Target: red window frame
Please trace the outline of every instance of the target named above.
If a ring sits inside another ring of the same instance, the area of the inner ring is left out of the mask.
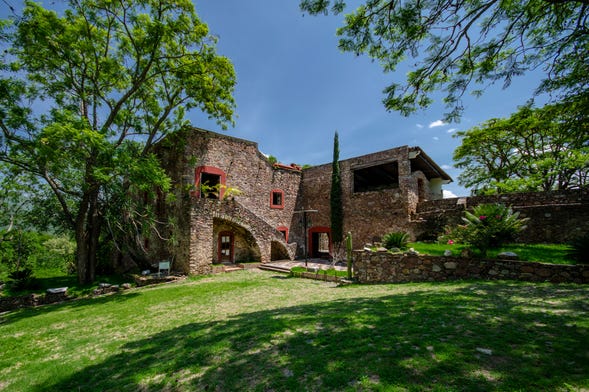
[[[226,182],[226,175],[224,171],[216,167],[212,166],[200,166],[195,169],[195,185],[196,189],[194,194],[197,198],[201,197],[200,187],[200,183],[201,179],[203,173],[220,176],[220,180],[221,188],[219,194],[219,199],[222,200],[224,195]]]
[[[270,193],[270,207],[274,209],[283,209],[284,207],[284,193],[285,192],[280,189],[273,189]],[[274,201],[274,195],[276,194],[279,193],[280,195],[280,204],[275,204]]]

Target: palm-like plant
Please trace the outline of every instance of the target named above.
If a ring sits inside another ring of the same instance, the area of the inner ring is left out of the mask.
[[[482,256],[486,255],[488,249],[499,246],[507,242],[514,240],[519,232],[526,228],[525,224],[530,218],[520,218],[519,212],[514,212],[511,208],[501,204],[482,204],[474,207],[473,212],[465,211],[465,216],[462,218],[465,223],[461,230],[462,242],[468,243],[478,250]]]

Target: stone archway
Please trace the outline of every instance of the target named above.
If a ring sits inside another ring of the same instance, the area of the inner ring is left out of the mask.
[[[236,223],[229,220],[218,218],[213,218],[213,264],[224,262],[238,263],[245,262],[260,262],[262,259],[260,246],[251,232],[246,228]],[[226,237],[231,237],[231,257],[229,261],[220,251],[225,245],[219,242]]]

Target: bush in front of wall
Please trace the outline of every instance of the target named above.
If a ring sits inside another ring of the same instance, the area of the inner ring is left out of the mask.
[[[402,249],[406,249],[409,239],[409,233],[398,231],[400,232],[391,232],[384,235],[382,239],[382,243],[385,248],[391,250],[389,249],[395,248]]]
[[[569,252],[569,256],[579,264],[589,264],[589,231],[583,235],[574,239],[570,243],[571,249]]]
[[[519,212],[514,212],[511,208],[501,204],[482,204],[473,208],[473,212],[465,211],[465,216],[462,218],[465,224],[457,227],[454,233],[458,242],[467,243],[480,252],[480,255],[484,257],[489,249],[498,247],[504,244],[514,240],[519,232],[526,228],[525,224],[530,218],[519,218]]]

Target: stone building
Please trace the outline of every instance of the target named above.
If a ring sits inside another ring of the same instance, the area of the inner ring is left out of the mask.
[[[329,198],[331,179],[331,163],[302,170],[299,166],[272,163],[258,150],[257,143],[196,128],[189,128],[165,138],[159,145],[156,152],[173,182],[175,197],[173,201],[157,201],[156,211],[160,221],[173,223],[171,231],[166,231],[169,225],[163,226],[158,235],[150,238],[148,248],[152,259],[170,258],[175,271],[193,274],[211,273],[214,264],[229,264],[248,261],[268,262],[272,260],[301,257],[307,254],[312,257],[328,257],[333,250],[330,239]],[[442,199],[442,185],[452,179],[419,148],[404,146],[392,149],[341,161],[344,213],[344,231],[351,231],[357,243],[364,243],[393,230],[411,230],[411,217],[420,201]],[[306,237],[301,211],[305,209],[318,211],[308,214]]]

